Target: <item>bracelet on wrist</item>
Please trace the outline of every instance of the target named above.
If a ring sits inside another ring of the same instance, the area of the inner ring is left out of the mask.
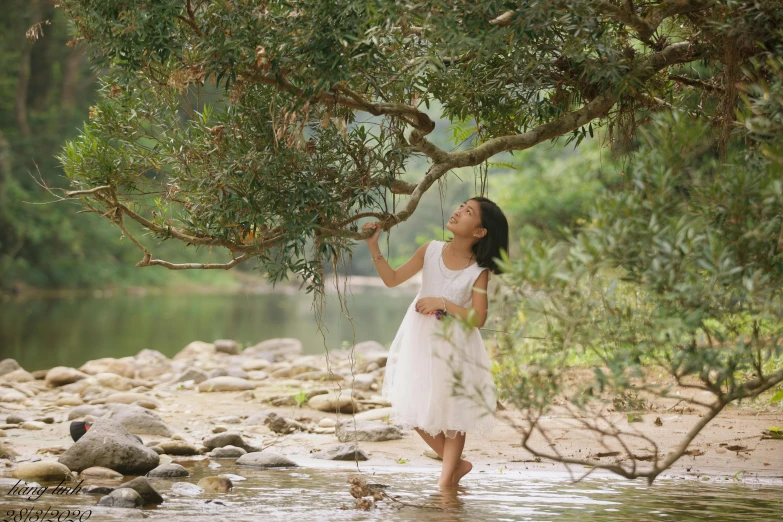
[[[446,312],[446,303],[444,298],[442,296],[441,298],[443,307],[443,311]]]
[[[373,262],[374,262],[383,257],[383,254],[379,254],[379,255],[373,258]]]

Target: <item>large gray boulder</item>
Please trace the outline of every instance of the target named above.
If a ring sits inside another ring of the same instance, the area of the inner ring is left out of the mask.
[[[153,435],[168,437],[172,436],[172,431],[157,414],[143,407],[131,404],[113,403],[109,403],[104,406],[110,411],[106,416],[118,422],[131,433]]]
[[[78,441],[59,457],[58,461],[72,470],[81,471],[93,466],[102,466],[116,471],[125,475],[142,475],[159,465],[160,458],[158,453],[142,444],[138,438],[132,434],[118,422],[110,418],[100,417],[95,420],[90,428]]]
[[[354,424],[352,420],[345,422],[338,422],[335,427],[335,434],[340,442],[348,442],[365,441],[374,442],[401,439],[402,435],[401,427],[397,425],[391,425],[378,421],[358,421]]]

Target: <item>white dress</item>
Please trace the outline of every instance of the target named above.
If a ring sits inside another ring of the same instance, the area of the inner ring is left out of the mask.
[[[490,369],[490,362],[478,328],[466,328],[451,316],[449,325],[433,316],[415,311],[415,302],[422,297],[440,297],[464,307],[470,307],[472,299],[472,287],[484,268],[475,263],[462,270],[449,270],[442,261],[442,251],[447,242],[431,241],[425,252],[421,288],[409,306],[390,348],[383,386],[383,397],[391,402],[392,408],[391,420],[406,427],[417,427],[433,436],[442,432],[453,438],[457,432],[487,435],[494,424],[496,393]]]

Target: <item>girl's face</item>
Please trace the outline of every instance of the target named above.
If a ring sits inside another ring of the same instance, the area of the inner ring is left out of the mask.
[[[481,222],[480,207],[477,201],[469,199],[461,204],[452,214],[445,227],[456,236],[462,236],[473,237],[477,240],[485,234],[486,230],[481,227]]]

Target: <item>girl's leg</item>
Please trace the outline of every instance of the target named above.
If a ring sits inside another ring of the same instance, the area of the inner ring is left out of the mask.
[[[462,471],[460,464],[462,451],[465,444],[465,435],[457,433],[454,438],[446,437],[444,439],[442,472],[437,486],[444,487],[450,487],[456,485],[461,477],[458,472]]]
[[[426,432],[414,426],[414,429],[430,447],[434,451],[442,458],[443,457],[444,435],[441,431],[435,438]]]
[[[443,459],[443,454],[445,439],[446,439],[443,432],[439,433],[435,438],[426,432],[416,427],[413,428],[431,448]],[[460,458],[458,465],[452,479],[452,484],[457,485],[462,477],[471,471],[473,464],[466,460]],[[464,440],[465,436],[463,436],[463,448],[464,446]],[[460,450],[460,457],[463,450]]]

